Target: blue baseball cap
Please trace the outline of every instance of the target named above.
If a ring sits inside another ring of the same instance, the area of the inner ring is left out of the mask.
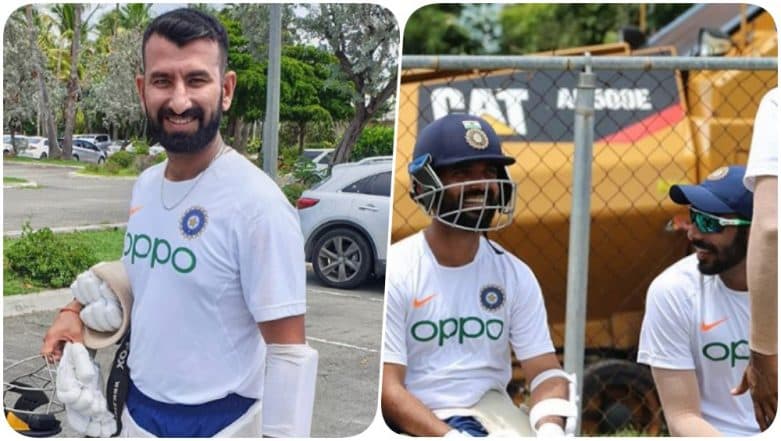
[[[746,189],[743,183],[743,179],[746,170],[744,166],[731,166],[720,168],[713,172],[700,185],[673,185],[669,192],[670,197],[676,204],[687,204],[707,213],[718,214],[738,214],[744,219],[751,220],[753,211],[753,193]]]
[[[503,154],[501,148],[501,141],[489,123],[480,117],[466,114],[449,114],[432,122],[420,131],[413,153],[413,160],[430,154],[430,163],[433,168],[451,165],[467,161],[484,160],[502,164],[506,166],[515,163],[515,158]]]

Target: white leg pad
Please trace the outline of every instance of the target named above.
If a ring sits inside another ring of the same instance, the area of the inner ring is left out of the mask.
[[[442,420],[456,415],[473,416],[482,424],[492,437],[509,437],[530,436],[534,435],[526,412],[514,404],[505,391],[492,390],[485,393],[478,403],[469,408],[438,409],[434,411],[435,415]]]

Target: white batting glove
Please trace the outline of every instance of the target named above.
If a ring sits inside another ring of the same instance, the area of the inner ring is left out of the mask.
[[[122,322],[122,313],[121,306],[116,296],[107,284],[100,279],[89,269],[78,276],[71,286],[72,292],[77,301],[84,306],[80,314],[81,320],[91,329],[101,332],[112,332],[118,330]]]
[[[66,343],[57,371],[57,380],[56,389],[57,397],[66,409],[66,414],[69,425],[77,432],[93,437],[110,437],[116,430],[116,422],[114,416],[108,411],[106,400],[101,390],[100,383],[99,366],[93,362],[83,344],[79,343]]]

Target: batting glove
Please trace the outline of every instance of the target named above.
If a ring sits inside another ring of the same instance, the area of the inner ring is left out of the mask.
[[[90,357],[85,346],[80,343],[66,343],[57,371],[56,393],[59,400],[66,408],[66,414],[69,425],[76,431],[91,437],[109,437],[116,432],[116,422],[114,416],[108,411],[106,400],[101,390],[100,383],[99,367]]]
[[[79,316],[85,325],[96,331],[103,332],[112,332],[118,330],[122,322],[122,313],[121,306],[116,296],[107,284],[99,279],[92,271],[88,270],[80,274],[71,286],[72,293],[78,302],[84,305]]]

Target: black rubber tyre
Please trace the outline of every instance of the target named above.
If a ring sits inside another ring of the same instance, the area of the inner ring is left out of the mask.
[[[312,251],[312,263],[315,274],[325,284],[332,287],[343,289],[352,289],[363,283],[369,276],[371,272],[373,257],[371,253],[371,248],[364,236],[354,230],[346,228],[336,228],[325,232],[318,239]]]
[[[620,359],[609,359],[599,361],[587,366],[584,371],[583,398],[582,402],[583,408],[581,431],[583,435],[604,435],[629,430],[640,432],[644,435],[658,436],[667,432],[666,424],[650,370],[647,366]]]
[[[74,155],[76,154],[72,155],[73,159],[78,162],[81,160],[79,158],[78,155]]]

